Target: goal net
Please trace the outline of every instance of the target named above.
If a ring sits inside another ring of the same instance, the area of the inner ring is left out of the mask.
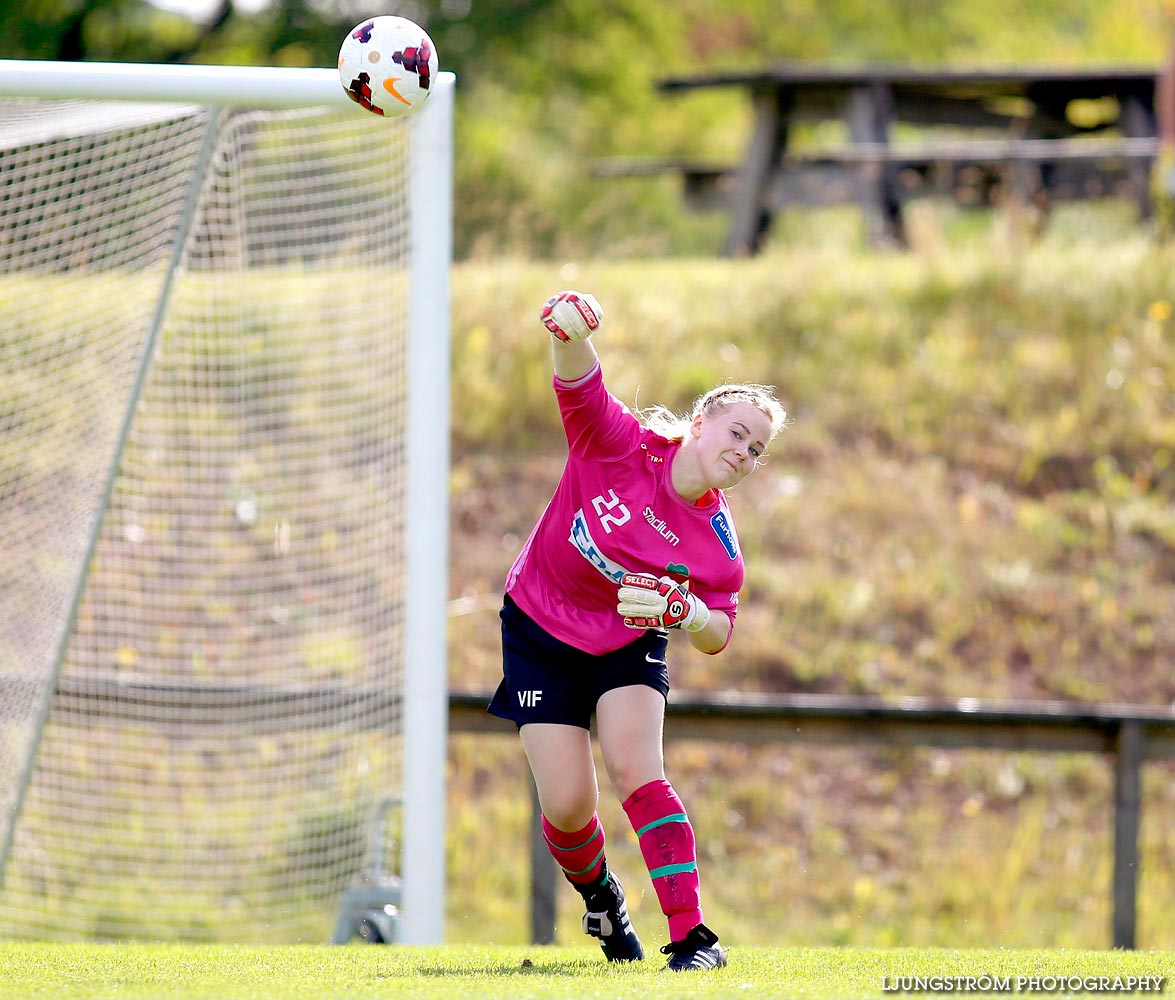
[[[169,938],[269,942],[328,940],[345,889],[371,865],[370,822],[388,797],[403,796],[405,858],[381,859],[388,868],[405,867],[404,940],[439,940],[443,894],[444,642],[448,397],[447,374],[451,76],[417,115],[380,121],[348,105],[333,73],[285,71],[240,80],[216,99],[305,105],[252,107],[192,100],[166,104],[134,102],[135,94],[167,92],[121,68],[115,81],[129,100],[0,99],[0,658],[0,938]],[[0,97],[14,77],[0,73]]]

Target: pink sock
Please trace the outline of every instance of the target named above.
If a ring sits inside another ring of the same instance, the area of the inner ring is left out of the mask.
[[[642,855],[648,868],[663,912],[668,918],[671,941],[681,941],[692,928],[703,921],[700,899],[700,884],[697,870],[695,837],[681,801],[668,781],[657,780],[640,787],[625,800],[623,807],[637,835]]]
[[[569,832],[560,830],[552,825],[544,815],[542,819],[542,830],[548,849],[570,881],[579,885],[588,885],[599,878],[604,864],[605,833],[597,815],[593,814],[591,820],[580,830]]]

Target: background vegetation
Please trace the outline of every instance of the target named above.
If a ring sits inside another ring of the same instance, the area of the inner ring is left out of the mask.
[[[720,161],[737,156],[749,134],[748,103],[738,91],[665,98],[653,86],[660,77],[788,59],[846,62],[877,61],[982,65],[1033,63],[1157,66],[1167,53],[1175,11],[1173,0],[965,0],[944,4],[913,0],[442,0],[274,0],[264,5],[231,0],[205,0],[201,21],[152,6],[147,0],[49,0],[36,4],[8,4],[0,12],[0,58],[333,66],[342,37],[357,21],[374,13],[401,13],[426,26],[438,46],[442,67],[458,74],[456,251],[459,258],[649,256],[708,254],[721,245],[722,219],[684,215],[675,178],[608,180],[592,177],[592,163],[608,156],[681,156]]]
[[[754,376],[778,385],[794,416],[763,469],[730,495],[750,569],[736,639],[723,656],[707,658],[676,642],[671,652],[676,689],[1110,701],[1168,705],[1175,697],[1169,666],[1175,649],[1175,524],[1172,513],[1175,402],[1174,255],[1105,210],[1057,215],[1042,240],[1021,243],[995,220],[970,232],[944,232],[943,212],[927,209],[914,226],[928,250],[885,256],[829,244],[776,251],[756,261],[596,262],[579,266],[466,264],[456,268],[454,454],[452,683],[488,689],[500,674],[495,622],[502,578],[557,476],[563,449],[549,387],[549,358],[533,314],[546,289],[570,284],[595,290],[609,312],[599,345],[612,387],[629,403],[661,399],[681,409],[714,380]],[[1110,793],[1109,762],[1081,757],[945,751],[779,749],[673,744],[667,763],[699,829],[708,915],[738,940],[812,943],[1100,946],[1109,939]],[[501,847],[526,842],[526,770],[512,737],[497,743],[466,737],[453,739],[452,934],[482,941],[487,926],[526,938],[516,896],[527,877],[525,852]],[[1175,844],[1163,819],[1175,803],[1169,767],[1147,767],[1139,941],[1163,947],[1175,926],[1169,882]],[[615,867],[632,882],[633,916],[644,935],[664,932],[623,815],[606,791],[601,804]],[[560,941],[574,941],[578,923],[570,893],[561,898]]]
[[[723,2],[615,0],[446,2],[380,7],[425,21],[459,83],[454,331],[453,686],[484,690],[499,676],[495,617],[503,575],[548,495],[563,457],[536,305],[560,286],[591,288],[609,310],[600,345],[611,383],[621,398],[687,406],[695,393],[729,376],[777,383],[795,419],[768,466],[732,495],[750,572],[736,643],[722,658],[703,658],[674,645],[677,688],[1072,699],[1170,705],[1175,634],[1175,388],[1174,256],[1115,203],[1057,212],[1038,241],[1025,242],[1001,216],[963,216],[947,205],[920,205],[911,218],[912,252],[880,255],[865,249],[853,210],[798,213],[781,221],[764,258],[733,263],[704,259],[720,242],[723,219],[685,216],[672,180],[607,182],[591,177],[592,161],[615,154],[737,156],[749,123],[737,93],[664,99],[651,86],[660,75],[788,58],[998,64],[1012,61],[1158,64],[1170,39],[1171,5],[1153,0],[1004,0],[935,4],[912,0],[804,0]],[[733,942],[1099,947],[1108,940],[1110,856],[1107,764],[1086,758],[928,751],[775,750],[681,744],[671,749],[670,768],[699,829],[708,917]],[[249,15],[225,0],[204,25],[128,0],[63,2],[0,12],[0,56],[332,65],[341,33],[369,9],[286,0]],[[449,931],[454,941],[525,941],[527,777],[515,742],[460,737],[452,740]],[[1175,806],[1171,769],[1152,764],[1146,775],[1139,943],[1169,948],[1175,929],[1175,836],[1163,820]],[[606,795],[601,808],[645,944],[662,944],[664,929],[622,814]],[[560,898],[560,940],[580,940],[570,891]]]

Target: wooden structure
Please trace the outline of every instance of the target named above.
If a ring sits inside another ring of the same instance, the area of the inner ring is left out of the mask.
[[[1112,915],[1109,940],[1114,948],[1135,948],[1142,765],[1146,760],[1175,759],[1175,712],[1165,708],[1049,702],[998,702],[964,698],[951,703],[911,697],[890,701],[872,697],[810,695],[723,695],[707,699],[670,701],[666,710],[665,739],[694,739],[746,744],[884,745],[909,747],[978,748],[1012,751],[1081,752],[1103,755],[1113,761],[1113,800],[1110,813],[1113,837]],[[538,803],[532,806],[531,839],[531,914],[533,943],[551,943],[554,939],[556,869],[543,841]],[[450,728],[452,732],[514,733],[514,727],[484,712],[490,694],[454,694],[450,695]]]
[[[686,739],[757,745],[869,745],[1099,754],[1113,762],[1113,794],[1109,817],[1113,835],[1112,918],[1110,937],[1113,948],[1135,947],[1143,764],[1149,760],[1175,760],[1175,710],[1147,706],[1051,702],[997,702],[965,698],[950,702],[908,697],[894,700],[863,696],[718,694],[707,698],[669,700],[665,730],[666,740]],[[110,723],[122,720],[142,727],[150,718],[202,732],[222,728],[227,738],[239,727],[240,707],[265,703],[272,710],[264,720],[252,719],[250,734],[285,731],[291,718],[321,712],[339,720],[383,718],[402,709],[400,691],[384,688],[342,686],[215,685],[106,678],[64,678],[57,684],[53,710]],[[532,941],[541,944],[554,941],[556,870],[543,842],[538,805],[532,811],[530,847]],[[490,692],[451,692],[448,701],[449,732],[516,737],[514,725],[486,713]],[[29,680],[0,674],[0,724],[8,717],[7,707],[27,702]]]
[[[905,244],[902,204],[912,197],[947,194],[963,204],[987,204],[1006,198],[1044,205],[1047,201],[1130,194],[1144,215],[1148,210],[1150,171],[1159,147],[1156,101],[1158,71],[1144,68],[1058,69],[923,69],[885,65],[853,68],[786,63],[759,70],[664,79],[657,86],[666,95],[733,86],[744,91],[753,105],[753,129],[738,165],[684,161],[610,161],[598,166],[598,175],[630,175],[675,172],[684,177],[686,202],[696,208],[727,207],[732,218],[723,253],[732,257],[758,252],[775,213],[790,205],[857,201],[865,210],[876,241]],[[798,124],[843,122],[844,143],[813,149],[797,148],[794,142]]]

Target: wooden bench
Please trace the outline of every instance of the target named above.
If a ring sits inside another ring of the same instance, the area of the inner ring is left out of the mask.
[[[1158,138],[1117,140],[1013,140],[963,141],[905,146],[867,144],[783,154],[773,170],[764,192],[765,209],[773,215],[789,206],[846,203],[866,204],[883,168],[896,170],[897,191],[902,202],[921,197],[950,197],[964,206],[989,206],[1008,196],[1031,199],[1038,203],[1121,196],[1137,199],[1141,213],[1149,211],[1145,189],[1139,182],[1137,166],[1147,173],[1159,151]],[[592,168],[597,177],[647,177],[674,174],[681,178],[685,203],[694,211],[731,210],[738,174],[738,165],[671,159],[603,159]]]
[[[1158,73],[1141,69],[926,70],[887,66],[850,69],[783,63],[763,71],[665,79],[657,85],[665,94],[724,87],[742,87],[753,103],[754,128],[739,165],[675,160],[605,160],[594,169],[597,176],[649,176],[672,173],[682,177],[685,201],[692,209],[728,209],[732,220],[723,253],[736,256],[758,252],[775,213],[791,205],[856,202],[866,211],[873,236],[882,242],[905,244],[902,204],[915,197],[949,196],[966,205],[985,205],[1001,199],[1047,202],[1126,194],[1147,214],[1151,168],[1160,147],[1155,109]],[[820,149],[796,148],[793,139],[797,124],[835,120],[844,123],[847,143]],[[901,122],[930,133],[917,141],[892,142],[893,126]],[[1072,112],[1073,102],[1085,102],[1097,120],[1083,124]]]

